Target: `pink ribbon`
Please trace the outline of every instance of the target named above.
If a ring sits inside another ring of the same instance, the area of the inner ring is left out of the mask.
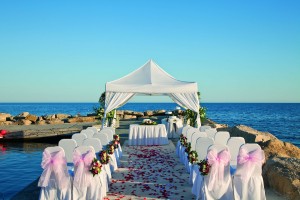
[[[209,151],[207,156],[208,162],[211,166],[209,174],[209,180],[208,189],[211,190],[212,190],[215,185],[215,182],[218,181],[219,183],[223,182],[224,176],[224,167],[228,165],[231,157],[229,152],[227,151],[229,150],[224,150],[218,153],[217,152],[215,149]]]
[[[64,156],[64,151],[59,151],[51,154],[51,153],[46,150],[43,153],[43,159],[41,165],[42,168],[44,169],[38,183],[38,186],[41,187],[53,186],[53,187],[57,186],[61,189],[66,187],[68,184],[70,179],[69,176],[67,169],[65,155]]]
[[[242,170],[241,176],[242,180],[243,180],[247,181],[253,173],[255,168],[255,165],[261,166],[264,161],[265,158],[264,153],[261,149],[257,149],[251,152],[249,152],[243,148],[241,148],[239,152],[239,154],[237,160],[238,165],[243,165],[241,166]]]
[[[75,150],[73,156],[73,160],[76,171],[75,172],[74,181],[73,183],[75,187],[80,188],[89,186],[89,185],[91,182],[92,174],[89,170],[92,162],[95,156],[95,154],[93,151],[89,151],[85,154],[81,154],[78,150]]]

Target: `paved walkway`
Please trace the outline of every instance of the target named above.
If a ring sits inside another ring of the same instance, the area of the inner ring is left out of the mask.
[[[123,155],[120,168],[113,174],[113,179],[110,185],[110,191],[105,200],[128,199],[137,200],[163,199],[190,200],[195,199],[191,192],[191,186],[188,184],[189,176],[186,172],[183,165],[180,165],[178,159],[175,155],[175,145],[170,141],[169,145],[159,146],[129,146],[126,140],[122,148],[123,148]]]

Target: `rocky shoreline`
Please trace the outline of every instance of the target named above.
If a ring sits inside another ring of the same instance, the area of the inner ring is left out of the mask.
[[[284,142],[278,139],[273,135],[271,133],[258,131],[250,127],[242,125],[232,127],[222,124],[218,124],[208,119],[203,122],[203,125],[209,125],[219,131],[229,131],[231,136],[239,136],[245,138],[246,143],[257,143],[261,146],[265,153],[266,161],[263,167],[263,175],[265,186],[273,189],[288,199],[300,199],[300,149],[296,146],[288,142]],[[35,116],[25,112],[13,117],[9,114],[5,113],[0,113],[0,129],[14,127],[10,125],[19,125],[16,127],[25,127],[21,125],[32,125],[30,126],[25,126],[30,129],[34,125],[43,125],[45,126],[38,126],[47,129],[47,125],[51,124],[56,126],[60,126],[75,123],[79,124],[85,122],[90,122],[94,123],[98,121],[96,115],[82,116],[74,116],[63,114],[59,114],[43,116]],[[155,119],[159,116],[165,116],[165,110],[153,111],[137,112],[126,110],[119,110],[117,113],[117,120],[133,120],[141,118],[150,118]],[[179,111],[176,115],[183,115],[183,111]],[[41,132],[40,128],[37,128],[37,131]],[[14,135],[7,134],[7,136],[12,136]],[[30,120],[30,123],[24,123]],[[10,123],[4,123],[6,122],[12,122]]]

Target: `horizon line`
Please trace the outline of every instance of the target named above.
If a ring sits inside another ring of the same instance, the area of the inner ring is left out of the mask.
[[[297,103],[295,104],[300,103],[300,102],[217,102],[211,101],[213,102],[200,102],[200,104],[203,103],[250,103],[248,104],[253,103],[262,103],[260,104],[267,103]],[[5,104],[14,103],[41,103],[41,104],[44,103],[100,103],[98,102],[0,102],[1,103]],[[129,102],[123,105],[123,106],[129,103],[171,103],[178,104],[175,102]]]

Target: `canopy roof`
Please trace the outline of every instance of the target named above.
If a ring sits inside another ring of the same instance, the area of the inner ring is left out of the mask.
[[[106,83],[106,92],[129,92],[147,94],[156,94],[179,93],[190,93],[198,91],[198,87],[196,82],[191,82],[181,81],[176,79],[166,72],[156,64],[153,60],[149,60],[146,64],[129,74],[119,79]]]

